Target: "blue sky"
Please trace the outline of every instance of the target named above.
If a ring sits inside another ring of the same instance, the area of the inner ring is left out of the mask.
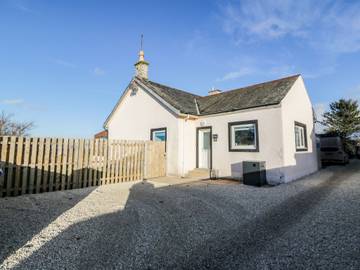
[[[70,1],[0,0],[0,109],[14,114],[16,119],[23,121],[35,121],[36,127],[31,134],[39,136],[89,137],[102,129],[102,124],[134,74],[134,66],[139,48],[140,33],[144,34],[145,58],[150,62],[149,79],[203,95],[212,87],[226,90],[298,73],[303,75],[316,112],[320,113],[326,109],[328,103],[342,97],[360,99],[360,1],[287,1],[283,0],[265,1],[139,1],[102,1],[86,0]]]

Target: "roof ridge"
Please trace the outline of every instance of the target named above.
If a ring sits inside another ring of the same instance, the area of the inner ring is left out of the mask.
[[[236,91],[252,87],[259,86],[270,83],[272,83],[284,80],[301,76],[301,74],[297,74],[293,75],[277,79],[264,82],[260,83],[257,83],[242,87],[234,89],[226,90],[220,93],[215,95],[201,96],[201,98],[213,97],[214,96],[221,95]]]

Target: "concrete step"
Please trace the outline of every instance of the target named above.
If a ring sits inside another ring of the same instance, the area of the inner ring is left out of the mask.
[[[206,179],[204,178],[209,178],[209,171],[211,170],[207,169],[197,168],[193,170],[188,172],[186,176],[186,177],[193,178],[201,178],[199,179],[203,178]]]

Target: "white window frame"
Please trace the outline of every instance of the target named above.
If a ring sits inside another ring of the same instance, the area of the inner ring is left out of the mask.
[[[164,138],[165,138],[164,142],[166,139],[166,130],[156,130],[158,131],[153,131],[152,136],[153,136],[153,140],[155,141],[159,141],[155,138],[159,138],[157,136],[158,133],[164,133]]]
[[[258,124],[257,120],[254,120],[250,121],[232,122],[228,123],[229,141],[229,151],[232,152],[258,152],[259,150],[259,145],[258,128]],[[254,128],[254,144],[250,145],[236,145],[235,142],[235,131],[238,130],[250,128]]]
[[[296,151],[307,151],[308,148],[307,143],[307,136],[306,125],[298,122],[295,122],[294,130],[295,144]]]

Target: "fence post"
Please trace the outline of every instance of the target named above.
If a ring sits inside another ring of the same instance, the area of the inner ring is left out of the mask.
[[[13,193],[16,197],[19,193],[21,177],[21,175],[23,156],[24,138],[22,137],[18,137],[17,148],[15,154],[16,152],[15,167],[15,180]]]
[[[108,160],[109,146],[108,140],[104,140],[102,139],[101,147],[103,148],[103,166],[102,177],[100,183],[100,185],[104,185],[106,183],[107,171],[107,164]]]
[[[34,138],[32,139],[31,148],[31,157],[30,168],[29,187],[28,191],[30,195],[31,194],[34,193],[35,176],[36,174],[36,164],[38,144],[38,138]]]
[[[6,195],[8,196],[12,195],[11,194],[13,183],[13,173],[15,157],[15,150],[17,141],[17,137],[11,137],[10,140],[10,145],[8,162],[7,181],[6,191]]]
[[[145,176],[145,147],[146,143],[144,141],[141,145],[141,165],[140,163],[141,169],[141,180],[144,180]]]
[[[22,177],[22,181],[21,194],[25,194],[27,192],[28,186],[28,175],[30,159],[30,155],[31,139],[26,137],[25,142],[24,159],[23,164],[24,168]]]
[[[55,190],[60,190],[61,188],[61,171],[62,157],[64,156],[63,149],[63,139],[59,137],[57,145],[55,145],[56,150],[57,149],[56,157],[56,161],[55,180]]]
[[[56,180],[55,176],[56,160],[56,150],[58,143],[56,138],[52,138],[50,146],[51,146],[51,151],[49,169],[50,169],[49,180],[49,189],[51,185],[51,191],[56,190]],[[50,192],[50,189],[49,190]]]
[[[68,139],[64,139],[62,157],[62,162],[61,179],[61,190],[65,190],[66,188],[66,180],[68,161],[67,159],[68,155],[68,144],[69,140]]]
[[[2,172],[0,172],[0,197],[4,196],[3,195],[3,191],[5,183],[5,167],[7,158],[8,144],[8,137],[2,137],[2,143],[0,161],[0,169],[2,169]]]
[[[144,177],[142,178],[147,179],[148,179],[149,173],[148,175],[148,171],[149,167],[148,169],[149,155],[149,143],[151,142],[146,141],[145,143],[144,160],[143,159],[144,163]]]

